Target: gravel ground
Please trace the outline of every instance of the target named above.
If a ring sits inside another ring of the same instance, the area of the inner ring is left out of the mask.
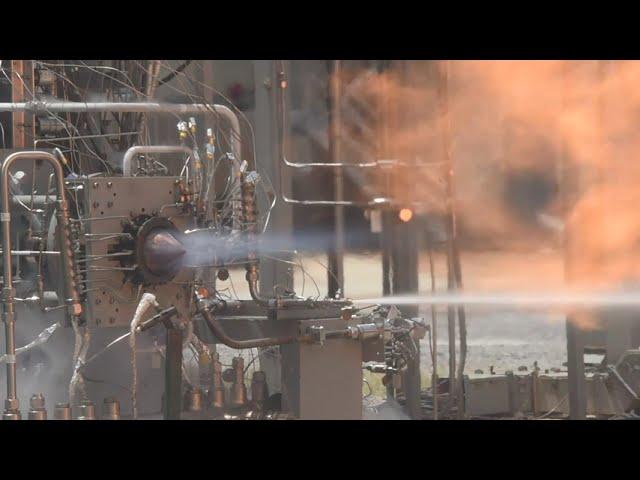
[[[468,316],[468,349],[465,373],[472,373],[479,368],[487,374],[491,365],[499,372],[510,369],[516,370],[520,366],[527,366],[530,370],[536,360],[540,368],[561,367],[566,360],[566,342],[564,320],[562,316],[528,313],[490,313],[469,311]],[[448,366],[448,337],[446,333],[447,324],[445,315],[439,315],[438,330],[443,333],[444,338],[440,337],[438,343],[438,370],[440,374],[446,373]],[[421,353],[423,366],[429,369],[431,364],[428,343],[423,342]]]

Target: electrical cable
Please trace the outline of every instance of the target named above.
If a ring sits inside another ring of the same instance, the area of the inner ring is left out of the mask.
[[[177,76],[179,73],[183,71],[191,64],[192,60],[186,60],[184,63],[179,66],[173,71],[164,77],[158,82],[158,86],[160,86],[167,83]]]

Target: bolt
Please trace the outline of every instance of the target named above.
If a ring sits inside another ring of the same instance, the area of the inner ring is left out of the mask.
[[[108,182],[107,185],[108,188],[112,188],[113,184],[112,182]]]
[[[97,182],[93,182],[93,188],[96,189],[99,187],[99,183]]]
[[[98,208],[100,204],[98,203],[100,202],[94,202],[93,204],[93,208]]]

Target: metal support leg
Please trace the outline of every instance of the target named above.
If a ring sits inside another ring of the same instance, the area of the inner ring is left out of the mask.
[[[573,320],[569,316],[566,321],[567,353],[568,381],[570,418],[574,420],[586,419],[586,394],[585,390],[586,386],[584,364],[584,347],[583,334]]]
[[[382,281],[383,295],[387,296],[391,294],[391,285],[390,281],[391,269],[390,259],[391,251],[391,217],[392,213],[387,211],[381,211],[382,221],[381,242],[382,268],[382,273],[383,277]]]
[[[182,363],[183,333],[182,325],[173,319],[177,314],[177,309],[173,306],[159,312],[155,315],[138,326],[137,332],[142,332],[147,330],[160,323],[162,323],[166,329],[165,374],[165,389],[163,405],[164,418],[168,420],[179,420],[180,418],[182,403]]]
[[[173,327],[167,328],[166,345],[165,370],[165,395],[164,418],[168,420],[180,420],[182,397],[182,352],[183,334],[181,329]]]
[[[418,292],[418,252],[416,224],[412,222],[403,223],[395,220],[392,224],[391,254],[392,290],[394,295],[412,293]],[[419,343],[415,341],[417,353],[416,357],[409,362],[403,378],[403,392],[405,396],[407,412],[412,419],[421,419],[420,390],[421,386],[420,365],[420,354]],[[402,308],[403,315],[415,318],[418,314],[418,306],[407,306]]]
[[[382,283],[383,295],[387,296],[391,295],[391,240],[392,236],[391,221],[391,212],[384,210],[381,212],[382,222],[382,229],[380,234],[382,263]],[[387,399],[391,400],[395,398],[395,390],[392,381],[386,385]]]

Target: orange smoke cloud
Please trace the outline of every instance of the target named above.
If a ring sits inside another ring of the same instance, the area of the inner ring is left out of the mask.
[[[468,234],[488,239],[499,239],[501,244],[538,243],[547,237],[538,218],[517,207],[520,197],[526,197],[527,179],[539,176],[543,197],[535,212],[567,222],[568,276],[573,284],[614,287],[638,277],[640,258],[637,251],[640,238],[640,168],[635,160],[640,152],[640,137],[636,132],[640,117],[640,61],[452,61],[449,65],[448,110],[443,107],[441,63],[435,62],[403,62],[403,68],[369,76],[359,86],[359,95],[379,100],[377,114],[386,117],[386,130],[378,135],[377,158],[396,158],[408,165],[390,187],[392,196],[404,204],[418,203],[417,212],[444,213],[444,177],[447,171],[442,165],[448,146],[455,170],[456,203],[459,222]],[[380,187],[389,181],[384,171],[377,179]]]

